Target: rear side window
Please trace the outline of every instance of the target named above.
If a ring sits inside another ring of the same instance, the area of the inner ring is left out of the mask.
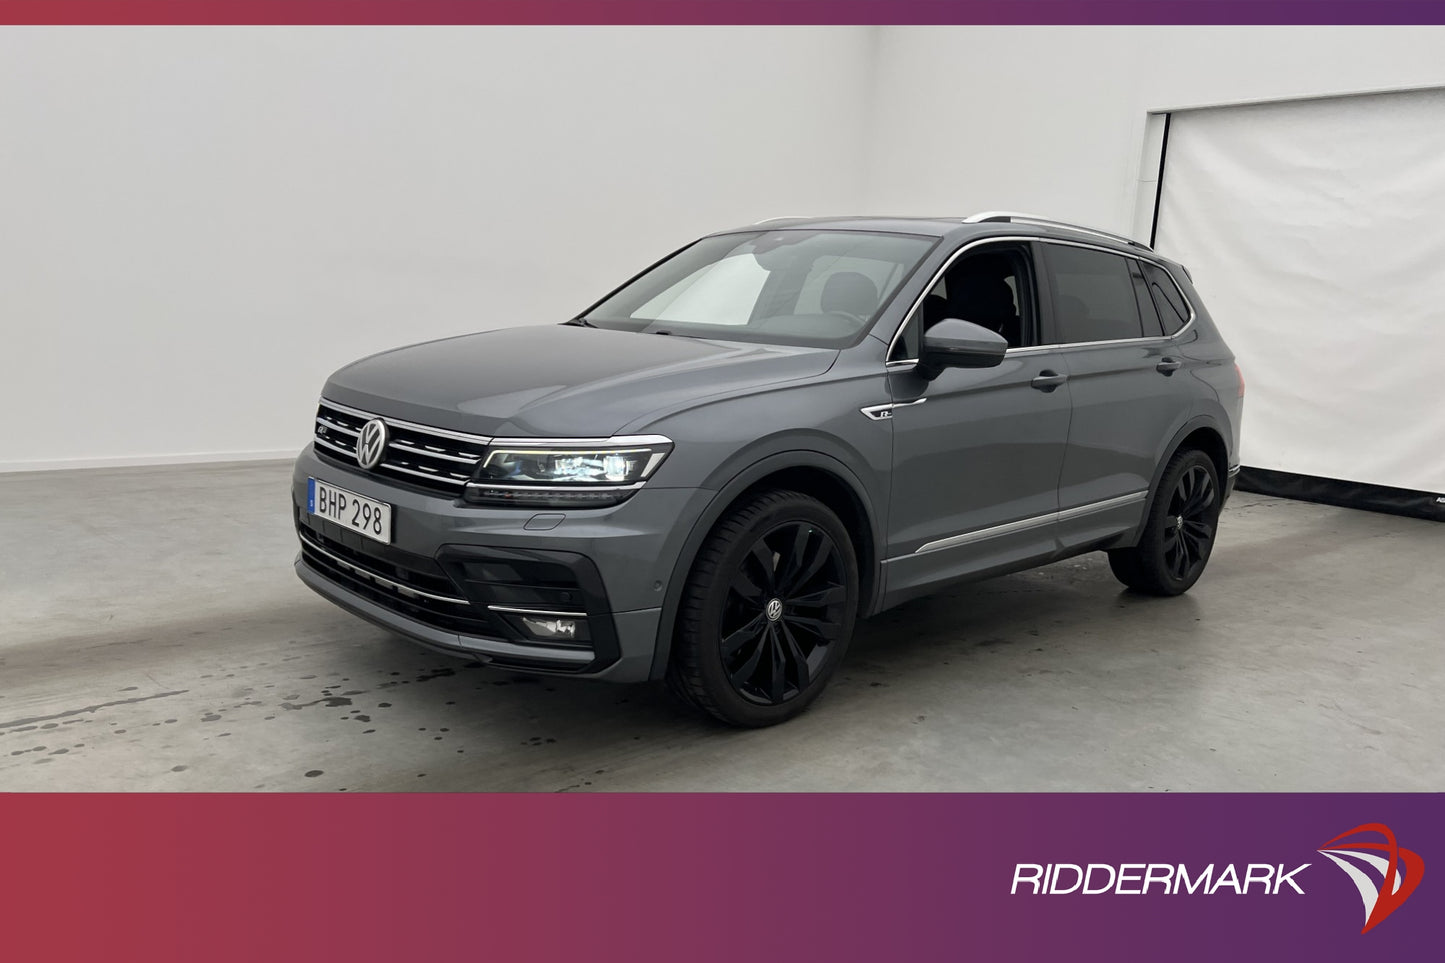
[[[1166,335],[1172,335],[1184,327],[1189,321],[1190,309],[1180,293],[1179,288],[1162,268],[1145,262],[1142,266],[1152,296],[1163,324],[1163,330]]]
[[[1078,343],[1138,338],[1143,336],[1143,328],[1130,269],[1130,258],[1095,250],[1058,244],[1047,244],[1047,250],[1054,288],[1054,343]]]
[[[1136,301],[1142,318],[1144,334],[1148,337],[1158,337],[1164,334],[1160,317],[1149,291],[1147,281],[1143,273],[1141,263],[1132,260],[1129,266],[1135,292]]]

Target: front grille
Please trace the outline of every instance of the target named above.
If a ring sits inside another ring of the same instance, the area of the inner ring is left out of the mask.
[[[433,492],[459,498],[485,452],[489,438],[419,425],[384,417],[389,437],[381,463],[371,470],[377,474]],[[356,443],[362,427],[376,416],[322,399],[316,417],[315,440],[318,452],[351,467],[356,467]]]

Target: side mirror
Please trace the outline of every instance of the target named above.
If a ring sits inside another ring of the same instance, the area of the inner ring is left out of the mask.
[[[982,368],[997,366],[1003,361],[1008,345],[1007,340],[996,332],[975,323],[953,318],[939,320],[924,333],[919,372],[930,379],[937,377],[944,369],[951,367]]]

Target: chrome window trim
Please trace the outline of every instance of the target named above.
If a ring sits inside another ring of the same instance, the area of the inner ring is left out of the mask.
[[[925,543],[908,555],[898,556],[884,560],[885,564],[920,555],[945,550],[1024,531],[1130,505],[1145,502],[1148,491],[1140,491],[1074,507],[962,533]]]
[[[317,404],[327,406],[351,415],[368,420],[380,419],[389,426],[425,433],[480,445],[488,445],[493,441],[490,437],[455,431],[378,415],[331,401],[323,396]]]
[[[1005,356],[1010,357],[1055,350],[1128,344],[1161,343],[1176,341],[1192,328],[1198,316],[1196,307],[1183,291],[1167,267],[1158,260],[1140,253],[1120,251],[1100,245],[1079,241],[1029,235],[1023,236],[1001,235],[975,239],[963,245],[948,258],[916,298],[889,342],[885,359],[889,357],[923,301],[956,259],[972,248],[985,243],[1026,241],[1078,247],[1094,250],[1151,264],[1162,269],[1190,311],[1189,319],[1179,330],[1170,335],[1149,335],[1135,338],[1025,346],[1006,349]],[[916,366],[920,359],[885,360],[885,369],[902,369]]]
[[[507,614],[541,616],[559,618],[567,618],[584,621],[588,618],[586,612],[560,611],[535,609],[489,604],[487,610]]]

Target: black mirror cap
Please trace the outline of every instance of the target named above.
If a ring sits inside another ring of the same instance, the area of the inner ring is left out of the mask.
[[[924,335],[919,370],[931,379],[948,367],[984,368],[997,366],[1002,362],[1009,346],[1007,340],[996,332],[975,323],[953,318],[948,318],[939,321],[927,329]]]

